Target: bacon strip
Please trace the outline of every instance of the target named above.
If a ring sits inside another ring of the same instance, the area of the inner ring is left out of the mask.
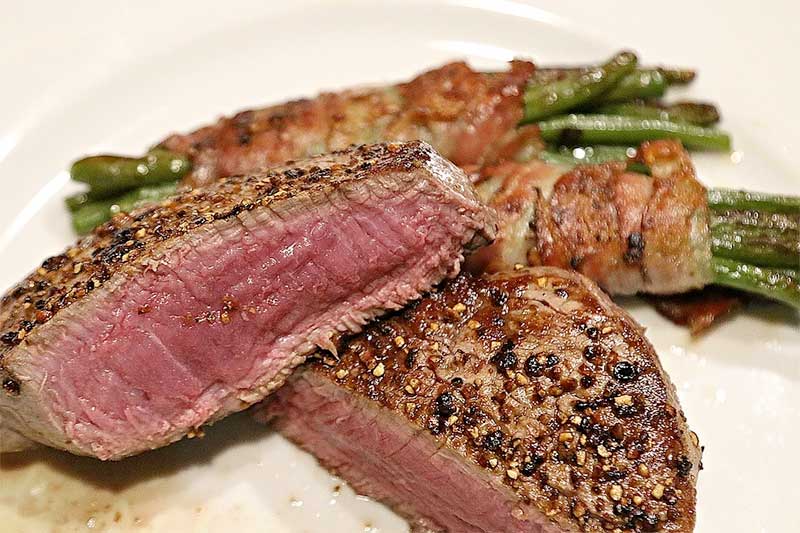
[[[163,147],[190,156],[194,169],[187,179],[188,184],[198,186],[223,176],[253,172],[269,165],[345,148],[350,145],[390,141],[425,140],[444,156],[460,166],[485,164],[520,147],[519,139],[530,137],[532,129],[515,129],[523,114],[522,92],[534,71],[533,63],[513,60],[507,73],[477,73],[462,62],[451,63],[422,74],[409,82],[386,87],[325,93],[311,99],[303,99],[255,110],[244,111],[188,134],[174,134],[161,143]]]
[[[539,161],[528,163],[508,163],[485,169],[478,183],[479,197],[498,211],[501,226],[495,244],[470,259],[470,269],[498,271],[513,268],[516,263],[539,264],[577,270],[594,280],[611,294],[672,294],[701,287],[711,281],[708,213],[703,186],[696,179],[687,155],[678,141],[657,141],[643,144],[641,151],[653,169],[653,177],[627,172],[623,163],[579,166],[557,178],[558,170]],[[520,252],[527,248],[527,256]]]
[[[676,324],[688,327],[692,335],[697,335],[705,331],[723,317],[740,308],[746,303],[742,293],[715,286],[709,286],[697,291],[681,294],[661,296],[647,296],[647,300],[660,314]]]

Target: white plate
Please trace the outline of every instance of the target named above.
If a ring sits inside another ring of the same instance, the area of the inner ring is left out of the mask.
[[[799,84],[794,47],[786,39],[800,14],[794,2],[731,8],[726,4],[680,1],[648,9],[640,2],[616,2],[613,6],[580,2],[541,2],[536,5],[501,1],[315,3],[265,6],[263,2],[221,3],[208,0],[148,7],[130,2],[114,10],[107,1],[6,4],[0,26],[4,40],[0,63],[0,177],[4,189],[0,202],[0,284],[8,286],[48,254],[56,252],[73,238],[60,199],[71,190],[64,169],[76,155],[103,150],[138,152],[170,131],[185,129],[238,109],[347,85],[403,79],[450,59],[465,57],[477,65],[495,67],[514,56],[529,56],[543,63],[599,60],[624,45],[637,49],[646,61],[692,65],[702,72],[691,94],[720,102],[742,162],[714,155],[697,158],[706,183],[800,193],[800,180],[790,158],[800,142],[795,89]],[[112,465],[52,452],[3,457],[0,478],[0,531],[383,531],[406,531],[405,524],[382,506],[356,496],[291,445],[240,415],[215,426],[205,437]],[[736,316],[696,342],[633,299],[624,302],[645,325],[677,387],[688,418],[706,447],[698,497],[698,532],[780,533],[797,530],[800,421],[800,334],[797,315],[775,306]]]

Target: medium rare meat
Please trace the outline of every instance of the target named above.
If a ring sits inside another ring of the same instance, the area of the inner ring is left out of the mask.
[[[474,271],[500,271],[513,268],[514,263],[555,266],[577,270],[596,282],[610,294],[670,294],[700,288],[712,281],[709,217],[705,189],[696,179],[689,156],[678,141],[663,140],[644,143],[639,150],[642,158],[651,169],[652,177],[625,171],[625,163],[581,165],[562,175],[557,168],[538,161],[527,163],[508,162],[484,169],[477,185],[479,198],[498,211],[499,229],[495,243],[471,257],[467,266]]]
[[[259,414],[363,493],[384,502],[409,519],[415,531],[485,532],[628,531],[691,532],[695,519],[695,484],[701,458],[696,434],[689,431],[673,388],[643,330],[593,283],[577,274],[547,266],[482,277],[460,276],[398,314],[369,326],[364,332],[341,343],[338,354],[313,363],[267,401]]]
[[[275,389],[315,346],[327,347],[334,332],[354,331],[386,309],[397,309],[441,279],[458,271],[463,249],[493,237],[492,213],[476,201],[465,175],[422,142],[365,146],[270,169],[262,174],[225,179],[169,199],[154,207],[115,218],[60,256],[51,257],[3,298],[0,310],[0,414],[2,451],[20,447],[28,440],[103,459],[116,459],[169,443],[226,414],[243,409]]]

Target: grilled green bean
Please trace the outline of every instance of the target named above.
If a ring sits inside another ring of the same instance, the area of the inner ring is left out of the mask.
[[[83,206],[86,205],[92,201],[89,196],[88,192],[81,192],[83,193],[78,193],[65,198],[65,203],[69,211],[73,212],[79,209]]]
[[[619,115],[631,117],[664,120],[680,123],[694,124],[700,126],[711,126],[720,121],[720,115],[715,106],[706,103],[692,102],[682,102],[669,105],[660,105],[636,101],[635,102],[613,103],[602,105],[592,110],[598,114]]]
[[[770,213],[782,213],[800,215],[800,197],[796,197],[730,189],[719,188],[709,191],[708,199],[710,208],[715,211],[745,211],[752,210]]]
[[[797,230],[785,229],[775,229],[746,226],[735,223],[717,223],[711,227],[712,243],[712,252],[714,256],[732,259],[760,266],[800,268],[800,234]]]
[[[730,136],[719,130],[661,120],[645,119],[608,115],[592,115],[572,114],[552,118],[538,124],[543,139],[549,142],[568,145],[585,144],[621,144],[625,145],[636,144],[649,140],[668,138],[678,138],[689,148],[726,151],[731,149]]]
[[[712,265],[716,284],[726,286],[761,295],[770,299],[780,301],[800,310],[800,272],[794,269],[761,267],[725,258],[712,257]]]
[[[175,193],[178,183],[174,181],[135,189],[116,197],[90,202],[79,207],[72,212],[72,224],[75,231],[79,234],[87,233],[116,214],[122,212],[128,212],[146,204],[159,201]]]
[[[538,82],[550,82],[568,77],[575,74],[592,67],[588,66],[548,66],[537,68],[533,79]],[[668,85],[686,85],[692,82],[696,77],[696,71],[690,69],[669,67],[645,67],[636,70],[639,71],[647,70],[649,71],[656,70],[661,73]]]
[[[621,78],[618,83],[598,98],[599,101],[606,102],[619,102],[639,98],[656,98],[662,96],[666,91],[668,84],[664,75],[659,69],[637,69]]]
[[[66,197],[65,202],[70,212],[72,212],[87,204],[100,200],[111,198],[117,195],[106,193],[98,193],[92,190],[88,190]]]
[[[662,74],[669,85],[685,85],[691,83],[696,77],[696,71],[690,69],[667,67],[658,67],[658,69]]]
[[[644,165],[632,159],[636,157],[637,149],[633,147],[613,146],[604,146],[600,145],[574,148],[565,147],[545,149],[539,154],[539,158],[546,162],[571,166],[582,164],[598,164],[618,161],[627,163],[627,168],[632,171],[648,174],[650,170]]]
[[[530,85],[524,96],[524,114],[523,123],[529,123],[567,111],[592,100],[612,88],[625,76],[634,70],[637,59],[632,52],[623,52],[618,54],[602,66],[590,68],[575,75],[549,83]]]
[[[112,155],[101,155],[88,157],[77,161],[72,165],[70,173],[73,180],[88,184],[92,194],[96,198],[113,196],[121,192],[135,188],[179,179],[189,172],[191,166],[189,160],[182,155],[162,149],[156,149],[140,158],[135,158]]]

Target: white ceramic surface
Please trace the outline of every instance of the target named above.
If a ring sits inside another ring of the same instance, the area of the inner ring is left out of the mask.
[[[707,183],[800,193],[800,174],[792,163],[800,140],[796,94],[798,85],[796,25],[800,12],[795,2],[733,3],[674,0],[666,6],[633,2],[513,1],[279,2],[103,2],[99,1],[46,2],[2,2],[0,21],[0,185],[0,283],[4,288],[73,238],[60,200],[73,189],[64,170],[72,159],[84,153],[107,150],[137,153],[172,130],[183,130],[234,110],[348,85],[402,79],[453,58],[468,58],[474,65],[493,67],[517,55],[543,62],[592,61],[623,47],[635,48],[645,61],[696,66],[702,73],[689,94],[719,102],[725,114],[724,126],[735,134],[736,156],[698,156],[700,174]],[[287,442],[240,414],[212,428],[205,437],[112,465],[52,452],[0,457],[0,532],[81,531],[401,532],[406,525],[383,506],[357,496]],[[772,305],[738,315],[696,341],[633,298],[623,302],[645,325],[678,389],[687,417],[706,447],[699,487],[697,532],[785,533],[800,530],[796,504],[800,497],[800,323],[796,314]]]

